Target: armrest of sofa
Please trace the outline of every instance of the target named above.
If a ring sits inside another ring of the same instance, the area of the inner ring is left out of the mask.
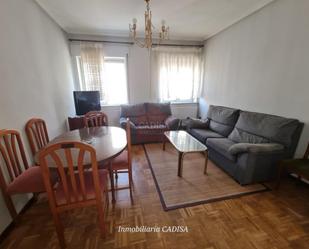
[[[120,119],[120,126],[124,129],[126,129],[126,125],[127,119],[128,118],[122,117]],[[136,128],[135,124],[131,121],[130,122],[129,120],[131,129],[136,129]]]
[[[228,151],[230,154],[235,155],[243,153],[267,153],[267,154],[276,153],[281,151],[282,153],[284,150],[284,146],[280,144],[276,143],[263,143],[259,144],[243,143],[236,143],[229,148]]]
[[[165,125],[167,126],[169,130],[177,130],[179,125],[179,121],[180,121],[179,119],[172,116],[169,116],[165,121]]]
[[[270,152],[248,152],[237,155],[237,167],[235,170],[234,175],[238,182],[243,185],[252,183],[269,181],[277,177],[278,173],[278,164],[281,160],[288,159],[289,155],[286,150],[278,150]]]
[[[209,125],[209,121],[208,119],[204,120],[200,119],[189,118],[189,120],[187,124],[187,129],[195,129],[193,128],[200,129],[207,129]]]

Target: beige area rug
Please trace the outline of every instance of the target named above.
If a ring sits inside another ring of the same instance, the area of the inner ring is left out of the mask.
[[[144,147],[147,159],[154,178],[155,182],[161,201],[163,208],[165,211],[217,201],[265,191],[270,189],[261,184],[257,184],[242,186],[212,162],[213,161],[208,160],[207,176],[203,174],[204,166],[204,156],[200,153],[193,153],[184,155],[182,178],[177,176],[178,161],[178,153],[174,147],[170,144],[166,144],[166,150],[162,151],[162,144],[145,144]]]

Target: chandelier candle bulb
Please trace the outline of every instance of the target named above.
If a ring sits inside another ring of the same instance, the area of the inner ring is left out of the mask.
[[[132,19],[133,25],[130,25],[130,33],[132,34],[133,38],[135,44],[143,48],[146,48],[151,49],[153,45],[153,39],[152,35],[155,28],[152,22],[152,13],[150,9],[150,0],[144,0],[146,3],[146,10],[144,15],[145,17],[144,37],[144,41],[137,39],[136,31],[137,27],[137,19],[135,18]],[[166,25],[166,21],[162,19],[161,25],[162,23],[161,30],[158,35],[159,37],[159,45],[163,39],[164,40],[168,38],[168,33],[169,29]]]

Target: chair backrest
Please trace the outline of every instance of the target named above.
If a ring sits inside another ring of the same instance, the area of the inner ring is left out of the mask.
[[[130,168],[132,164],[131,154],[132,150],[131,152],[132,147],[131,142],[131,132],[130,121],[128,118],[126,121],[126,129],[127,143],[128,159],[128,163]]]
[[[86,127],[90,127],[107,126],[108,124],[108,118],[106,114],[102,112],[98,111],[91,111],[87,113],[86,113],[84,117],[84,123]]]
[[[34,155],[45,146],[46,146],[49,141],[49,138],[45,121],[42,119],[36,118],[32,118],[26,123],[26,127],[25,128],[26,132],[29,142],[32,153]]]
[[[6,188],[7,182],[11,182],[21,174],[25,170],[29,167],[21,137],[19,132],[15,130],[0,130],[0,163],[5,165],[0,165],[0,183],[2,188]],[[7,180],[2,170],[6,169],[9,180]]]
[[[58,177],[60,186],[63,191],[64,203],[61,203],[61,206],[66,205],[73,205],[95,199],[101,202],[101,191],[99,181],[98,167],[96,159],[96,150],[91,146],[80,142],[72,141],[68,141],[64,142],[61,142],[47,146],[39,154],[39,160],[42,171],[46,190],[50,201],[55,207],[60,205],[57,200],[51,181],[51,172],[50,168],[52,167],[57,169]],[[89,196],[87,190],[87,184],[85,178],[85,165],[87,165],[87,170],[91,170],[92,174],[93,185],[95,190],[95,196]]]

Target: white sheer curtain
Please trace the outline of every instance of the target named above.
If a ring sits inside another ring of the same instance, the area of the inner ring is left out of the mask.
[[[107,46],[102,43],[95,42],[81,42],[80,45],[79,56],[76,56],[77,60],[77,66],[78,76],[80,83],[80,89],[90,91],[95,90],[100,91],[101,104],[112,105],[124,104],[128,102],[127,79],[127,70],[126,66],[127,56],[125,52],[125,48],[117,46]]]
[[[102,100],[106,99],[103,83],[104,65],[104,61],[103,44],[99,43],[82,42],[80,45],[81,50],[80,57],[79,70],[79,74],[81,89],[89,91],[100,91],[101,99]]]
[[[152,93],[154,99],[164,102],[170,101],[175,102],[189,102],[196,101],[200,96],[202,84],[203,63],[202,56],[202,48],[192,47],[158,47],[153,49],[152,54],[152,75],[151,79]]]

